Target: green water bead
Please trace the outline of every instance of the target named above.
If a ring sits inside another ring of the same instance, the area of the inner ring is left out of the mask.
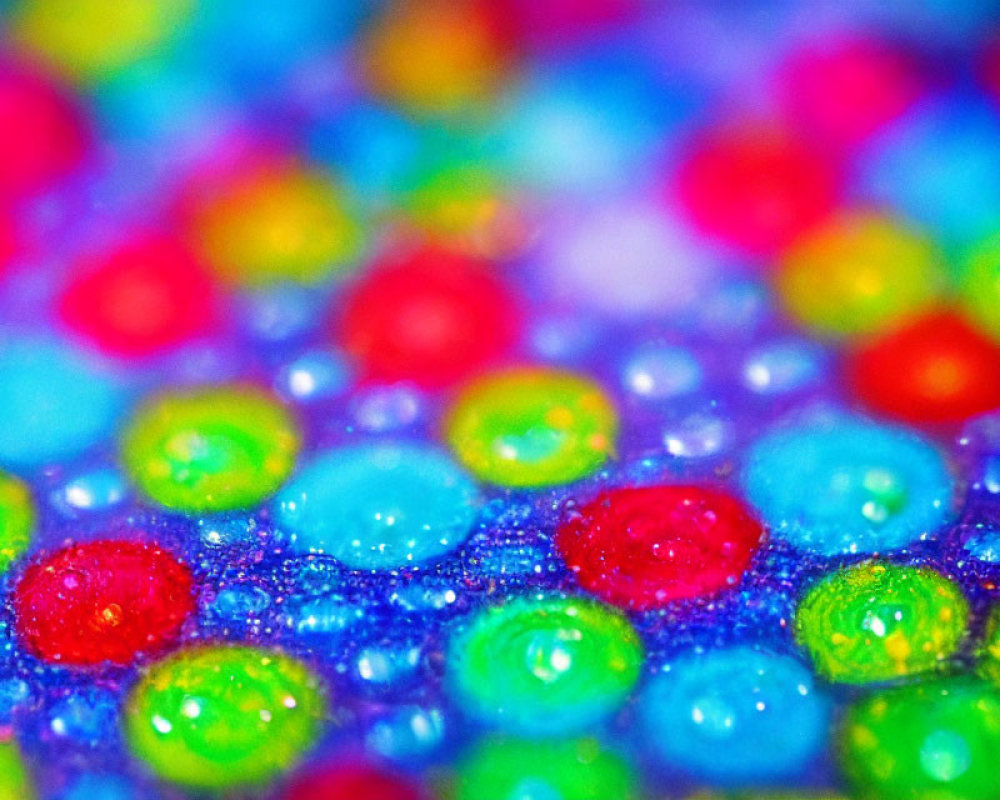
[[[883,690],[858,701],[848,709],[842,730],[841,749],[842,767],[855,792],[851,796],[864,800],[993,800],[1000,797],[1000,771],[996,767],[996,755],[1000,750],[1000,691],[988,683],[969,676],[945,678]]]
[[[960,300],[964,309],[981,328],[995,339],[1000,340],[1000,314],[996,313],[1000,305],[1000,232],[983,240],[973,247],[966,256],[960,278],[959,288]]]
[[[470,382],[460,392],[445,416],[444,425],[445,439],[461,462],[482,481],[513,487],[536,487],[563,484],[583,478],[598,469],[614,451],[618,425],[617,413],[610,399],[596,383],[582,376],[559,370],[543,368],[514,368],[487,374]]]
[[[18,746],[12,741],[0,742],[0,800],[34,800],[37,796]]]
[[[17,478],[8,474],[0,472],[0,573],[5,572],[13,561],[27,549],[34,531],[36,519],[33,501],[27,485]]]
[[[795,633],[797,641],[809,651],[817,671],[832,681],[858,684],[888,680],[933,669],[956,650],[967,629],[968,605],[958,586],[932,569],[875,562],[868,562],[838,570],[811,588],[800,603],[795,614]]]
[[[209,789],[260,783],[290,768],[315,741],[326,706],[319,680],[301,662],[277,652],[252,647],[219,645],[185,649],[152,666],[130,693],[126,714],[126,735],[131,751],[164,779],[189,786]]]
[[[293,468],[301,443],[299,431],[289,412],[278,402],[263,392],[247,387],[221,387],[163,394],[141,408],[125,432],[122,447],[123,460],[128,472],[145,494],[163,506],[184,511],[209,512],[251,507],[272,494],[283,484]]]
[[[619,756],[601,747],[598,741],[592,738],[552,741],[496,738],[483,741],[458,766],[453,800],[630,800],[637,796],[636,783],[632,770]]]
[[[450,686],[473,715],[511,731],[531,735],[563,735],[582,730],[618,708],[637,680],[643,658],[643,647],[635,630],[623,615],[600,603],[583,598],[543,595],[516,598],[480,612],[451,641],[448,661]]]
[[[993,607],[988,618],[982,643],[979,650],[979,657],[978,668],[980,675],[1000,686],[1000,605]]]

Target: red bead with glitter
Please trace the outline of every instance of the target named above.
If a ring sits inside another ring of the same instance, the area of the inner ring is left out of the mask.
[[[915,424],[934,425],[949,425],[1000,407],[1000,347],[957,314],[947,311],[928,314],[859,347],[848,356],[846,364],[847,381],[855,396],[868,408],[879,413]]]
[[[43,189],[52,182],[66,175],[82,161],[88,141],[88,132],[81,112],[65,93],[41,75],[7,62],[0,64],[0,154],[0,198],[11,199]]]
[[[284,800],[422,800],[425,796],[408,781],[394,774],[383,771],[373,766],[343,764],[317,768],[305,773],[292,782],[284,796]]]
[[[182,625],[194,610],[192,573],[170,553],[155,546],[130,541],[100,540],[70,546],[51,554],[28,568],[14,590],[15,627],[19,640],[28,651],[44,661],[66,665],[83,666],[109,662],[126,666],[141,657],[160,653],[178,638]]]
[[[376,267],[351,293],[337,327],[337,338],[342,347],[358,359],[366,378],[381,381],[409,380],[425,386],[444,386],[504,356],[516,341],[520,330],[520,307],[512,294],[488,270],[490,266],[467,256],[427,247],[398,262]]]
[[[217,324],[217,307],[216,290],[207,272],[184,246],[169,238],[149,235],[136,238],[107,252],[84,257],[74,268],[76,276],[63,293],[60,308],[62,318],[69,327],[86,337],[106,352],[122,356],[147,356],[181,344],[196,336],[209,332]]]
[[[583,587],[616,606],[639,610],[658,607],[671,601],[710,594],[737,583],[759,545],[764,530],[743,503],[725,492],[694,486],[677,485],[607,490],[578,510],[557,529],[556,547]]]
[[[802,142],[781,131],[764,127],[747,126],[709,133],[694,145],[681,165],[674,190],[682,207],[697,228],[752,253],[768,254],[785,245],[832,210],[838,196],[838,177],[833,165]]]

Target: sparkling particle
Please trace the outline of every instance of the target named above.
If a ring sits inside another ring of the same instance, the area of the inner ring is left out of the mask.
[[[292,766],[316,740],[327,705],[317,678],[301,662],[277,652],[246,646],[212,645],[185,649],[152,666],[131,691],[126,712],[126,732],[130,750],[160,776],[169,781],[205,789],[261,783]]]
[[[161,236],[135,237],[109,252],[86,256],[74,265],[74,277],[60,298],[60,313],[67,326],[104,351],[114,355],[138,357],[152,355],[177,346],[197,336],[210,332],[217,323],[217,296],[209,276],[203,268],[181,244]]]
[[[638,678],[643,658],[642,644],[629,622],[615,611],[592,601],[558,596],[520,596],[479,612],[452,637],[448,652],[449,686],[470,714],[510,731],[534,735],[559,736],[581,730],[612,713],[620,706]]]
[[[954,653],[965,635],[969,613],[968,605],[959,587],[932,569],[875,562],[843,568],[822,580],[807,592],[795,612],[795,632],[797,641],[810,653],[817,671],[831,681],[856,684],[882,681],[932,670]]]
[[[652,400],[663,400],[687,394],[699,388],[703,379],[703,370],[698,360],[685,348],[661,345],[641,347],[625,364],[623,378],[623,385],[635,395]]]
[[[842,765],[856,797],[895,800],[922,797],[961,798],[965,800],[991,800],[1000,794],[1000,775],[995,768],[994,755],[1000,745],[1000,691],[971,677],[961,676],[933,680],[884,690],[865,697],[849,707],[843,724],[841,741]]]
[[[917,425],[945,425],[959,423],[970,417],[1000,407],[1000,345],[981,333],[954,312],[945,311],[926,314],[860,346],[849,355],[846,365],[846,381],[856,398],[866,407],[880,414]]]
[[[746,496],[775,536],[801,549],[825,555],[848,553],[862,554],[899,548],[933,532],[952,516],[954,482],[940,453],[928,442],[904,430],[847,417],[802,423],[767,433],[748,450],[741,480]]]
[[[595,800],[599,798],[613,798],[617,800],[634,800],[638,795],[637,781],[629,765],[616,754],[603,748],[596,739],[588,738],[550,741],[539,741],[510,738],[490,738],[482,741],[459,763],[455,787],[455,800]]]
[[[744,646],[740,646],[681,656],[646,686],[640,699],[641,722],[645,740],[659,758],[698,778],[725,783],[782,779],[799,774],[823,749],[830,717],[830,703],[816,690],[810,671],[796,659]]]
[[[109,434],[114,429],[116,417],[124,405],[126,397],[124,390],[108,372],[68,347],[53,340],[10,336],[0,340],[0,417],[4,421],[0,429],[0,463],[15,468],[38,468],[55,461],[75,458]]]
[[[740,501],[720,491],[694,486],[662,486],[607,490],[574,513],[557,529],[556,547],[583,587],[616,606],[639,610],[661,606],[678,599],[707,595],[737,584],[764,535],[760,525]]]
[[[361,227],[340,188],[326,176],[318,172],[288,163],[270,163],[238,174],[194,203],[190,213],[190,236],[204,259],[225,282],[239,286],[258,289],[285,283],[313,286],[354,265],[363,250]]]
[[[427,386],[444,386],[506,355],[519,335],[521,310],[515,298],[490,271],[490,265],[459,254],[427,247],[396,262],[376,267],[350,293],[336,322],[336,338],[345,351],[357,358],[366,377],[381,381],[409,380]]]
[[[835,338],[856,336],[884,330],[899,321],[928,307],[940,294],[947,280],[943,257],[929,239],[904,227],[894,219],[867,213],[854,212],[837,216],[802,236],[783,254],[775,277],[777,293],[785,309],[793,319],[819,336]]]
[[[0,472],[0,573],[5,572],[14,560],[20,556],[28,547],[35,529],[36,521],[35,506],[28,486],[16,477]]]
[[[532,487],[568,483],[594,472],[614,451],[618,422],[615,408],[599,386],[588,379],[573,373],[539,368],[516,368],[487,374],[465,385],[447,412],[444,424],[446,439],[460,460],[478,477],[485,481],[507,486]]]
[[[178,638],[182,625],[194,611],[193,580],[189,569],[166,551],[155,546],[126,541],[99,540],[70,546],[55,552],[30,565],[14,589],[15,629],[21,644],[36,657],[48,662],[78,666],[96,665],[106,661],[118,664],[132,664],[138,657],[160,653]]]
[[[474,484],[452,460],[438,450],[425,445],[380,443],[338,448],[316,458],[277,496],[275,517],[289,535],[294,550],[329,554],[351,568],[385,570],[438,559],[458,546],[467,537],[477,512],[478,495]]]
[[[253,388],[229,386],[168,393],[158,396],[139,409],[126,430],[122,442],[122,457],[128,473],[146,495],[167,508],[194,511],[218,511],[250,507],[275,492],[290,474],[300,447],[300,434],[294,421],[286,410],[268,395]]]

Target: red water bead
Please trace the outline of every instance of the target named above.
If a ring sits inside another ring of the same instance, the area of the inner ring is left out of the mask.
[[[864,37],[829,38],[795,51],[785,62],[777,75],[777,90],[787,111],[808,135],[820,137],[825,143],[840,147],[855,145],[906,111],[927,88],[927,81],[919,64],[906,49],[890,41]]]
[[[154,545],[128,541],[100,540],[68,546],[31,565],[14,589],[15,628],[21,644],[32,654],[47,662],[79,666],[103,663],[130,664],[140,656],[158,654],[176,640],[183,624],[195,608],[192,573],[170,553]]]
[[[89,137],[82,113],[69,94],[43,76],[24,67],[0,61],[0,154],[0,198],[10,199],[43,189],[52,182],[66,175],[79,164],[85,153]]]
[[[375,767],[361,764],[344,764],[317,768],[305,773],[293,781],[284,795],[284,800],[423,800],[424,796],[414,785],[402,777],[386,772]]]
[[[146,356],[174,347],[210,330],[217,324],[217,305],[216,290],[207,272],[184,246],[167,237],[146,234],[103,253],[87,256],[74,266],[75,275],[62,296],[60,306],[61,316],[68,326],[93,342],[104,351],[121,356]]]
[[[662,606],[670,601],[707,595],[735,584],[746,569],[761,540],[763,529],[743,502],[721,491],[695,486],[675,485],[607,490],[567,519],[557,530],[556,546],[568,566],[577,576],[580,585],[610,603],[623,608],[640,610]]]
[[[1000,347],[957,314],[949,311],[938,311],[912,320],[903,326],[862,345],[848,355],[846,363],[847,381],[854,395],[868,408],[879,413],[915,424],[944,425],[960,422],[972,416],[1000,407]]]
[[[452,382],[504,356],[518,339],[522,313],[518,301],[490,271],[489,265],[464,255],[427,247],[397,262],[375,267],[348,296],[342,316],[337,321],[336,337],[343,348],[358,359],[367,378],[382,381],[409,380],[425,386],[442,386]]]
[[[730,244],[755,254],[768,254],[785,245],[832,210],[838,197],[838,175],[835,166],[820,154],[787,133],[770,127],[749,125],[708,133],[693,144],[680,166],[673,189],[683,209],[697,228]]]

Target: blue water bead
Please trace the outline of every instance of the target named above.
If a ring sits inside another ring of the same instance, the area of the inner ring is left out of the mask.
[[[977,526],[977,528],[963,544],[963,548],[968,552],[970,556],[981,562],[992,564],[1000,563],[1000,530],[992,526]]]
[[[67,788],[57,795],[58,800],[138,800],[139,795],[137,790],[125,777],[109,773],[87,772],[76,777]]]
[[[743,646],[685,654],[649,682],[639,700],[640,718],[645,742],[666,767],[680,769],[695,777],[725,784],[764,782],[796,775],[803,771],[822,749],[827,736],[831,703],[816,691],[810,670],[794,658]]]
[[[31,688],[27,682],[19,678],[12,677],[0,680],[0,724],[9,724],[16,711],[27,703],[31,697]]]
[[[928,441],[904,429],[843,416],[781,428],[764,435],[748,451],[741,478],[747,499],[756,507],[773,536],[802,549],[824,555],[876,553],[900,548],[935,531],[952,517],[955,485],[942,454]]]
[[[689,393],[699,388],[703,380],[703,370],[700,363],[690,351],[681,347],[666,345],[646,345],[641,347],[630,356],[624,366],[622,381],[626,389],[637,396],[652,400],[663,400]]]
[[[212,613],[221,618],[233,621],[245,621],[260,614],[270,606],[272,598],[264,588],[251,584],[245,584],[223,589],[217,593],[211,606]]]
[[[415,444],[380,443],[355,445],[327,451],[307,465],[277,497],[275,520],[285,530],[294,551],[327,553],[352,569],[386,570],[439,559],[466,539],[478,511],[478,494],[473,481],[447,456],[436,448]]]
[[[365,737],[366,747],[388,759],[399,762],[411,762],[432,756],[444,740],[447,732],[445,713],[440,708],[408,705],[391,710],[383,717],[372,723]]]
[[[926,227],[946,243],[964,246],[993,231],[1000,216],[1000,117],[994,109],[979,102],[957,97],[947,102],[919,107],[892,127],[862,162],[861,171],[866,189],[878,200]]]
[[[105,467],[86,472],[67,481],[60,491],[57,497],[58,504],[73,512],[88,511],[103,511],[119,504],[124,500],[128,492],[128,486],[122,474],[116,469]]]
[[[336,396],[348,388],[353,378],[353,371],[346,358],[340,354],[332,351],[312,350],[302,354],[282,368],[277,379],[277,389],[287,399],[303,403],[312,403],[325,400]]]
[[[105,743],[109,736],[113,736],[116,728],[118,716],[118,698],[108,690],[96,688],[71,693],[59,701],[49,711],[49,728],[56,736],[68,738],[92,746],[98,746]]]
[[[417,422],[423,413],[423,399],[416,387],[400,384],[374,387],[358,391],[352,398],[350,411],[359,428],[366,431],[381,433],[405,428]]]
[[[374,644],[364,647],[357,652],[352,665],[352,677],[356,684],[366,689],[377,691],[411,685],[419,678],[424,658],[424,649],[422,643],[403,641],[391,644],[387,643]]]
[[[16,469],[38,468],[52,462],[74,458],[111,434],[126,398],[124,388],[107,372],[82,354],[51,339],[12,336],[0,339],[0,446],[0,465]]]
[[[824,356],[822,348],[812,342],[797,340],[779,340],[767,344],[752,351],[745,360],[742,373],[744,385],[753,392],[763,395],[776,395],[795,391],[814,384],[823,376]]]

